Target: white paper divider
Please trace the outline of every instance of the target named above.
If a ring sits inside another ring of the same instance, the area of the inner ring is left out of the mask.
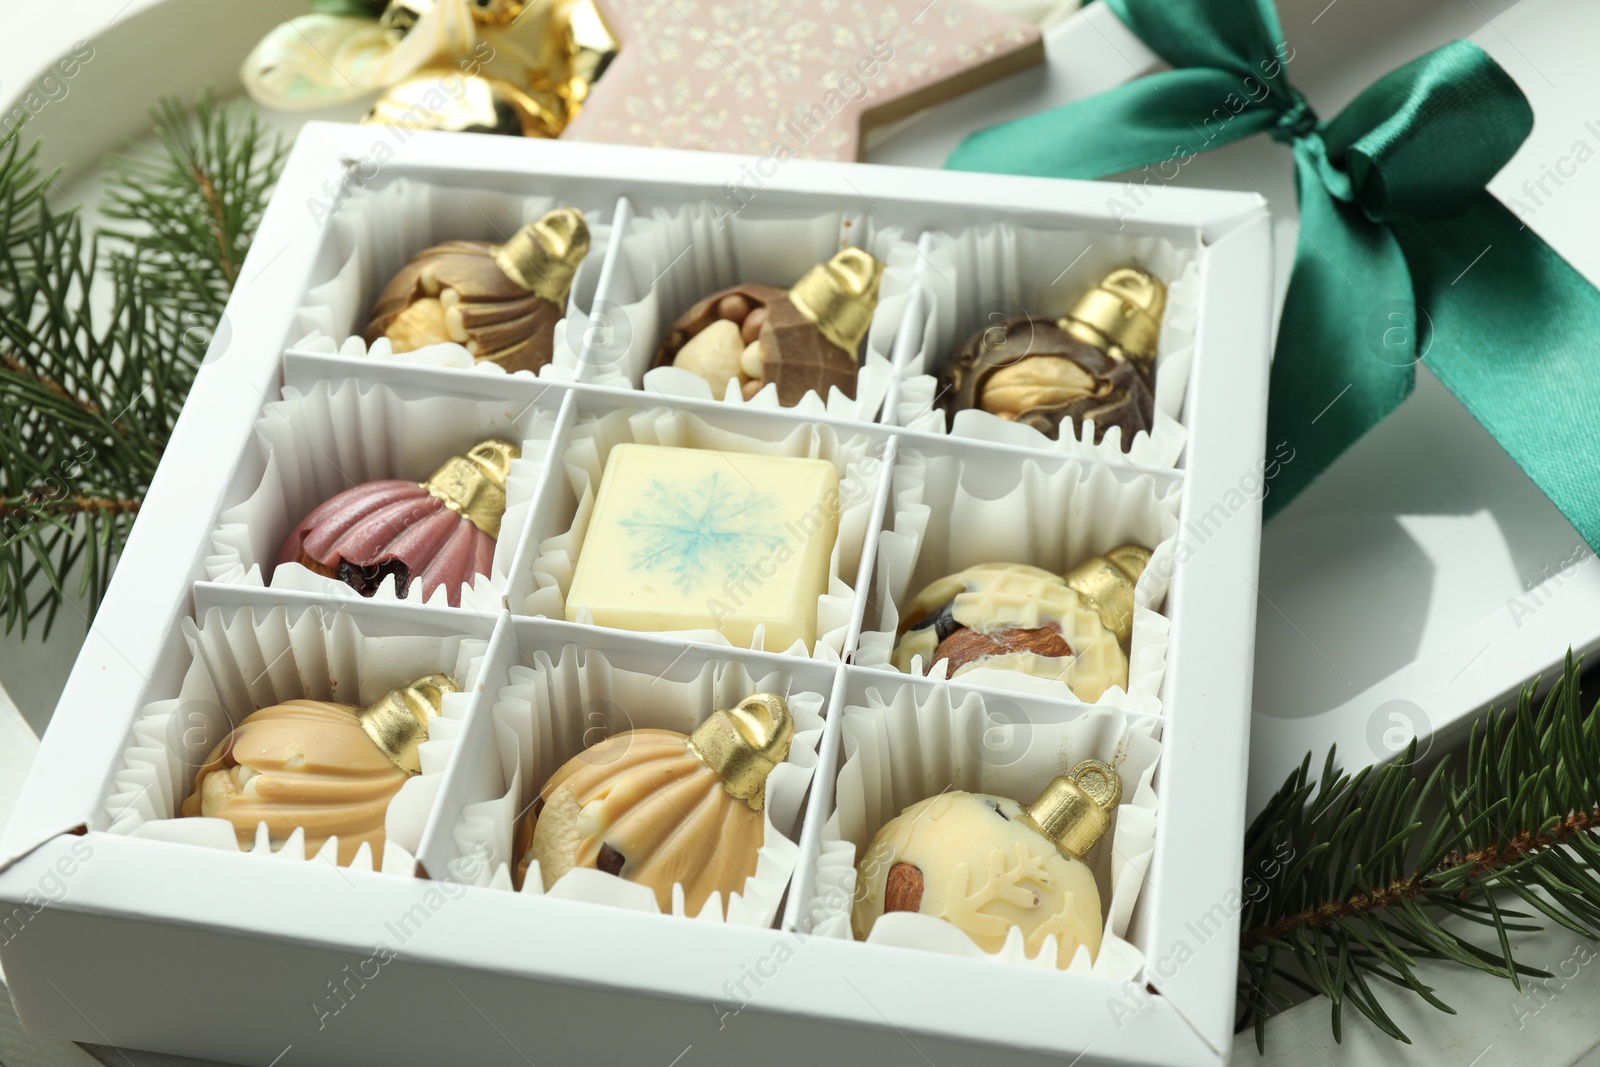
[[[134,724],[130,743],[105,805],[110,832],[229,850],[239,849],[232,824],[223,819],[177,815],[194,784],[194,776],[216,746],[253,711],[300,697],[363,706],[395,687],[435,670],[452,676],[464,691],[444,696],[442,715],[429,722],[429,739],[418,747],[422,771],[403,784],[386,809],[384,854],[376,859],[364,843],[349,866],[412,878],[416,869],[415,855],[479,678],[488,640],[470,635],[368,635],[350,612],[281,606],[268,609],[209,610],[200,624],[185,618],[181,627],[193,657],[177,697],[146,704]],[[262,823],[250,854],[296,860],[307,859],[303,833],[298,829],[275,850]],[[330,838],[312,859],[336,863],[337,838]]]
[[[1094,703],[1157,715],[1171,623],[1160,613],[1173,573],[1181,482],[1170,473],[1151,474],[1114,464],[1057,457],[1023,458],[949,443],[938,450],[901,443],[892,472],[892,526],[880,535],[869,612],[853,661],[856,665],[891,670],[902,605],[930,583],[974,565],[986,563],[1024,563],[1062,574],[1087,558],[1129,542],[1152,549],[1152,559],[1136,585],[1128,688],[1111,687]],[[1076,700],[1065,681],[979,667],[960,676],[963,684]],[[934,663],[932,677],[945,678],[948,661]],[[912,661],[915,672],[926,670],[920,656]]]
[[[594,361],[592,383],[641,389],[675,397],[719,399],[727,404],[779,409],[775,386],[769,386],[747,402],[735,383],[725,390],[714,389],[697,375],[671,367],[649,369],[655,353],[677,317],[709,294],[747,282],[788,288],[809,268],[847,247],[864,248],[886,264],[879,299],[860,364],[855,400],[833,389],[825,399],[810,391],[791,411],[869,423],[883,410],[894,376],[892,356],[895,336],[905,311],[915,273],[917,250],[896,228],[883,226],[871,217],[840,211],[808,216],[745,217],[703,200],[633,218],[622,235],[615,272],[597,300],[597,312],[608,314],[619,333]]]
[[[552,420],[539,420],[540,402],[492,401],[443,396],[404,399],[391,387],[346,380],[317,382],[304,392],[292,386],[284,388],[284,399],[265,405],[254,436],[261,477],[252,495],[221,513],[204,566],[207,580],[233,584],[260,585],[359,599],[361,594],[343,582],[315,573],[296,562],[274,567],[286,536],[305,515],[335,494],[369,480],[396,478],[421,481],[445,460],[492,436],[518,443],[523,455],[512,463],[507,485],[507,503],[490,575],[481,575],[460,590],[460,606],[490,613],[500,610],[512,559],[531,511],[535,489],[551,440]],[[421,601],[421,589],[401,599],[393,575],[385,577],[372,599]],[[444,606],[448,592],[440,585],[426,603]],[[551,392],[544,403],[558,405],[564,394]]]
[[[668,729],[688,734],[718,708],[730,708],[752,693],[766,691],[784,694],[796,724],[787,759],[768,777],[763,815],[764,837],[756,869],[741,891],[724,902],[714,893],[694,919],[758,926],[772,926],[796,863],[804,802],[816,767],[825,695],[796,687],[794,676],[782,669],[708,657],[691,666],[688,677],[669,677],[667,671],[635,670],[622,666],[630,657],[567,644],[532,651],[526,664],[513,665],[492,709],[500,767],[479,770],[485,778],[496,769],[505,792],[496,798],[467,806],[455,831],[456,854],[483,859],[471,865],[473,883],[512,890],[519,825],[544,783],[571,758],[616,733],[634,729]],[[653,890],[597,871],[576,868],[548,890],[553,898],[588,900],[653,913],[661,912]],[[546,893],[536,860],[529,867],[521,892],[535,897]],[[682,886],[674,888],[672,915],[686,917]]]
[[[694,414],[677,406],[611,410],[603,414],[585,410],[581,398],[562,456],[566,477],[549,480],[529,536],[542,537],[525,574],[517,574],[510,593],[512,610],[518,614],[564,619],[567,596],[587,532],[601,478],[612,447],[624,442],[826,460],[836,465],[840,482],[839,529],[830,557],[828,589],[818,599],[815,645],[809,649],[798,639],[790,648],[768,650],[836,662],[843,657],[857,599],[855,588],[878,485],[883,475],[884,438],[865,433],[852,434],[845,427],[775,418],[760,425],[766,437],[727,428],[713,415]],[[669,631],[679,638],[732,647],[726,636],[714,630]],[[586,610],[577,621],[588,622]]]
[[[355,192],[329,219],[338,266],[332,276],[313,285],[297,312],[295,349],[313,353],[345,355],[502,375],[508,372],[494,363],[477,363],[462,344],[435,344],[409,353],[395,353],[387,338],[380,338],[369,348],[363,337],[371,307],[386,284],[417,252],[449,240],[505,241],[521,226],[559,207],[575,207],[584,211],[591,235],[590,249],[573,282],[565,317],[556,325],[552,363],[539,371],[539,377],[570,381],[578,376],[580,343],[573,330],[574,317],[592,302],[611,233],[611,204],[561,203],[549,196],[530,196],[399,179],[380,188]]]
[[[1128,452],[1121,449],[1121,428],[1112,427],[1097,446],[1090,423],[1074,438],[1069,419],[1057,441],[1036,430],[977,409],[957,413],[951,433],[957,436],[1004,440],[1035,449],[1129,461],[1142,466],[1171,467],[1179,461],[1187,435],[1181,421],[1193,352],[1199,294],[1199,270],[1194,253],[1155,237],[1037,230],[999,223],[947,233],[930,231],[920,238],[921,268],[918,281],[927,290],[933,326],[900,369],[903,378],[894,421],[909,428],[944,433],[949,425],[943,410],[935,406],[937,371],[953,351],[976,333],[1017,315],[1059,316],[1109,272],[1121,266],[1140,266],[1168,283],[1167,303],[1155,364],[1154,426],[1152,433],[1136,435]]]
[[[1154,847],[1157,798],[1151,781],[1162,748],[1155,736],[1159,721],[1113,708],[1090,708],[1063,719],[1031,713],[1004,698],[892,683],[868,688],[841,712],[844,761],[837,778],[834,810],[822,830],[814,890],[803,911],[814,934],[849,939],[857,881],[856,860],[882,826],[907,807],[949,789],[1006,796],[1026,805],[1053,779],[1084,759],[1097,758],[1113,765],[1122,777],[1123,794],[1110,830],[1087,857],[1100,892],[1105,922],[1101,949],[1092,963],[1081,946],[1067,970],[1117,981],[1133,979],[1142,972],[1145,954],[1125,936]],[[1053,937],[1030,959],[1020,932],[1013,928],[1000,952],[990,955],[945,921],[916,913],[894,913],[878,919],[866,941],[1055,970],[1057,953]]]

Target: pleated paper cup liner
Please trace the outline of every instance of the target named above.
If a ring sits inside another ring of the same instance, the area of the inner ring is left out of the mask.
[[[1130,542],[1151,549],[1153,556],[1135,586],[1127,688],[1111,687],[1094,703],[1144,714],[1159,714],[1171,623],[1162,611],[1174,570],[1181,482],[1169,476],[1156,476],[1118,465],[1059,457],[1017,458],[1013,454],[933,451],[902,447],[891,475],[890,522],[880,535],[867,615],[853,660],[856,665],[894,671],[893,656],[905,605],[930,583],[981,563],[1019,563],[1063,574],[1085,560]],[[1040,678],[1014,671],[980,667],[961,674],[962,684],[1077,701],[1065,680]],[[933,663],[931,677],[946,678],[949,661]],[[931,673],[919,655],[912,663],[914,673]]]
[[[736,382],[716,389],[696,374],[674,367],[651,368],[652,360],[675,320],[695,303],[717,291],[748,282],[787,289],[811,267],[849,246],[865,249],[886,264],[877,305],[860,359],[855,400],[832,388],[826,398],[811,390],[790,411],[869,423],[879,416],[894,380],[892,357],[895,336],[905,314],[915,272],[916,248],[892,227],[884,227],[871,217],[840,212],[788,217],[751,217],[730,214],[706,201],[634,218],[623,233],[615,267],[604,295],[607,311],[618,331],[588,356],[594,365],[589,381],[674,397],[711,398],[759,409],[779,409],[776,386],[770,384],[746,402]]]
[[[1044,231],[997,223],[948,233],[930,231],[919,242],[923,261],[918,281],[930,302],[931,327],[904,360],[895,419],[900,426],[961,437],[1001,440],[1017,446],[1074,455],[1126,460],[1145,467],[1171,467],[1179,462],[1187,436],[1182,420],[1198,320],[1199,268],[1193,253],[1158,238],[1084,232]],[[1056,440],[1035,429],[977,409],[958,412],[951,427],[937,402],[936,374],[951,354],[977,332],[999,326],[1006,318],[1025,315],[1059,317],[1114,269],[1126,266],[1142,267],[1168,284],[1167,300],[1154,368],[1154,430],[1135,434],[1129,449],[1124,452],[1121,427],[1110,427],[1097,445],[1091,421],[1075,434],[1071,418],[1066,419]]]
[[[526,574],[515,575],[509,597],[513,610],[524,615],[566,619],[566,601],[584,545],[600,483],[612,447],[626,443],[825,460],[836,466],[839,479],[838,533],[830,555],[828,589],[817,599],[816,640],[811,649],[800,639],[787,648],[762,648],[765,633],[758,626],[752,648],[835,662],[841,659],[856,603],[856,582],[883,463],[883,438],[865,433],[854,434],[830,424],[772,420],[765,438],[719,426],[716,419],[669,406],[576,415],[560,458],[561,471],[551,479],[529,534],[538,539]],[[729,639],[716,630],[663,631],[688,640],[731,647]],[[572,622],[593,623],[586,608]]]
[[[1066,972],[1125,982],[1142,974],[1145,955],[1128,937],[1129,925],[1154,850],[1157,797],[1151,781],[1161,752],[1154,719],[1107,707],[1088,708],[1064,721],[1026,715],[1002,699],[942,687],[889,686],[865,689],[865,701],[845,706],[842,720],[844,763],[838,774],[834,810],[824,826],[813,895],[803,911],[802,923],[816,935],[852,939],[851,911],[857,890],[857,862],[879,829],[907,807],[951,789],[998,795],[1027,805],[1054,779],[1085,759],[1101,759],[1119,771],[1123,790],[1111,827],[1086,857],[1099,890],[1104,920],[1101,948],[1093,961],[1080,945]],[[1057,971],[1056,939],[1048,937],[1035,955],[1028,957],[1020,930],[1013,928],[999,952],[987,953],[953,925],[929,915],[897,911],[878,918],[865,941],[869,942]]]
[[[755,872],[726,902],[714,893],[695,916],[686,916],[683,886],[673,886],[672,915],[710,922],[766,927],[774,924],[796,865],[803,804],[815,772],[825,696],[794,688],[792,676],[782,670],[752,671],[742,663],[707,661],[686,680],[674,681],[659,674],[625,669],[598,652],[571,645],[533,652],[530,664],[513,665],[492,709],[504,794],[496,799],[468,805],[454,832],[457,855],[474,858],[472,883],[513,891],[519,826],[546,781],[570,759],[614,734],[633,729],[666,729],[688,734],[719,708],[730,708],[754,692],[784,694],[796,728],[788,755],[767,779],[763,813],[764,835]],[[651,888],[596,870],[577,868],[565,874],[546,892],[537,860],[531,862],[520,890],[525,895],[589,901],[651,913],[662,913]]]
[[[514,551],[530,513],[543,459],[549,445],[550,420],[539,420],[539,403],[486,401],[440,395],[407,400],[387,385],[364,385],[354,378],[313,383],[305,392],[286,386],[283,399],[266,404],[256,427],[254,456],[246,459],[247,468],[260,471],[250,495],[222,511],[204,567],[206,578],[212,582],[261,586],[360,600],[360,594],[346,583],[317,573],[296,562],[275,565],[286,537],[305,516],[332,496],[364,482],[386,479],[424,480],[449,457],[462,454],[484,438],[500,438],[518,445],[522,455],[512,462],[506,488],[507,504],[489,575],[479,575],[459,589],[460,607],[483,612],[499,612]],[[371,600],[423,603],[421,585],[415,581],[408,593],[397,589],[396,577],[386,574]],[[448,590],[440,584],[425,603],[447,607]]]
[[[428,740],[418,747],[422,771],[404,783],[386,808],[384,854],[376,857],[364,842],[348,867],[414,878],[417,866],[414,856],[476,688],[488,641],[470,636],[371,636],[350,615],[313,606],[209,610],[200,623],[184,618],[181,631],[193,658],[176,696],[143,706],[105,805],[110,832],[229,851],[240,849],[232,822],[219,818],[178,816],[182,803],[194,788],[196,773],[232,729],[257,710],[301,698],[363,706],[429,672],[447,673],[463,691],[444,696],[442,714],[430,720]],[[273,843],[263,822],[248,854],[265,858],[336,863],[338,840],[332,837],[313,855],[308,857],[303,830],[297,829],[284,841]]]
[[[306,294],[296,314],[294,351],[358,357],[503,375],[508,372],[493,362],[478,363],[463,345],[451,342],[396,354],[388,338],[379,338],[369,347],[363,337],[372,306],[387,283],[416,253],[450,240],[479,240],[502,243],[519,228],[558,208],[573,207],[583,211],[590,231],[590,248],[575,277],[568,299],[567,314],[555,327],[553,361],[537,373],[540,378],[571,381],[579,375],[580,336],[570,325],[593,300],[611,233],[612,205],[559,202],[549,196],[531,196],[398,179],[381,187],[356,191],[327,221],[333,230],[331,262]]]

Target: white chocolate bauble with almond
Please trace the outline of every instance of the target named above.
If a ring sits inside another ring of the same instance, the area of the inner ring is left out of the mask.
[[[1103,924],[1098,890],[1088,865],[1063,853],[1029,821],[1023,807],[1012,799],[950,790],[909,807],[879,830],[861,862],[852,919],[855,936],[864,940],[879,917],[889,911],[913,911],[952,923],[985,952],[998,953],[1013,926],[1021,931],[1028,956],[1036,956],[1053,937],[1056,965],[1065,969],[1081,944],[1093,959],[1100,949]]]

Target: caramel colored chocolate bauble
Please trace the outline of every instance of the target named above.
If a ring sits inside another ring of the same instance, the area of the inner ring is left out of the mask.
[[[542,788],[523,834],[526,849],[518,871],[519,881],[536,858],[546,890],[574,867],[593,868],[651,888],[663,913],[671,913],[673,886],[683,886],[686,915],[698,915],[713,893],[720,893],[723,908],[755,872],[764,835],[763,807],[767,775],[786,758],[794,727],[781,697],[757,693],[732,709],[716,712],[691,735],[660,729],[639,729],[615,735],[568,761]]]
[[[589,232],[582,212],[562,208],[522,228],[502,246],[480,241],[450,241],[420,252],[390,280],[373,306],[364,336],[369,345],[386,336],[398,354],[449,341],[463,345],[477,362],[494,362],[508,371],[536,371],[552,362],[555,326],[562,319],[573,278],[589,247]]]
[[[225,819],[232,823],[241,849],[252,848],[259,824],[266,824],[272,847],[279,848],[296,829],[303,830],[307,855],[314,855],[330,838],[337,837],[338,863],[348,865],[363,843],[370,845],[375,866],[382,859],[387,806],[409,777],[419,772],[416,747],[427,738],[427,721],[439,713],[444,693],[459,691],[452,679],[435,673],[390,692],[366,708],[302,698],[261,709],[246,717],[210,754],[195,776],[193,789],[182,805],[181,815]]]

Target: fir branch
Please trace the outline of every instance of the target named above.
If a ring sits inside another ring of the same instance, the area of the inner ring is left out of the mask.
[[[1510,980],[1548,975],[1515,959],[1508,936],[1552,921],[1588,939],[1600,939],[1600,709],[1582,710],[1578,666],[1569,652],[1561,677],[1536,708],[1533,685],[1523,690],[1516,709],[1494,712],[1475,726],[1459,772],[1445,759],[1424,779],[1415,771],[1414,745],[1396,762],[1350,775],[1338,772],[1330,751],[1318,783],[1311,780],[1309,755],[1247,830],[1245,848],[1247,902],[1242,919],[1239,1028],[1254,1027],[1258,1048],[1264,1047],[1264,1021],[1306,992],[1328,997],[1336,1041],[1347,1004],[1397,1040],[1410,1041],[1373,994],[1372,978],[1410,991],[1440,1010],[1453,1013],[1416,975],[1417,960],[1441,959]],[[1462,921],[1484,927],[1492,936],[1474,939],[1454,932]],[[1528,910],[1509,910],[1502,902],[1509,893]]]
[[[285,148],[265,134],[248,105],[218,107],[207,94],[191,112],[169,100],[154,111],[158,147],[112,159],[106,214],[126,227],[117,233],[94,232],[74,210],[56,211],[45,196],[54,186],[38,169],[35,149],[24,150],[16,133],[0,142],[0,406],[8,415],[0,421],[0,607],[7,631],[41,618],[46,635],[77,578],[76,595],[98,605],[224,306],[282,163]]]

